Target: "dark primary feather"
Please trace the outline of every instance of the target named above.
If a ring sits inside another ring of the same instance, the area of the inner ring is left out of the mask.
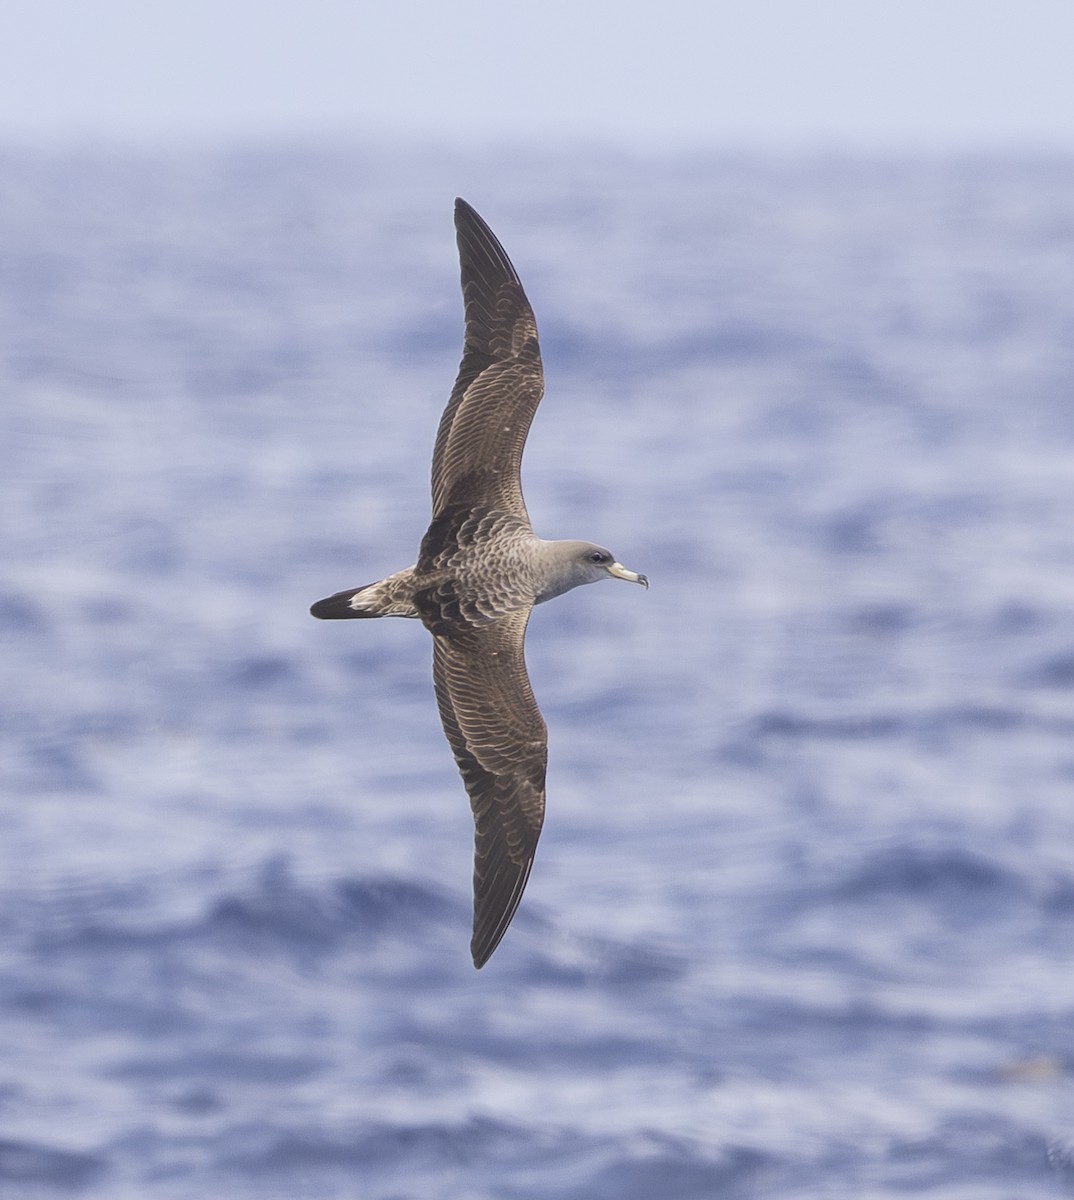
[[[455,216],[466,324],[463,354],[457,379],[437,432],[432,467],[433,519],[446,507],[483,503],[502,508],[528,521],[519,480],[521,457],[531,422],[543,392],[543,376],[535,318],[519,279],[501,244],[483,220],[464,200],[456,200]]]
[[[498,945],[516,910],[531,869],[544,817],[547,731],[530,686],[524,663],[523,645],[529,607],[487,626],[434,637],[434,681],[442,723],[470,798],[475,823],[474,922],[471,948],[475,966],[481,967]]]

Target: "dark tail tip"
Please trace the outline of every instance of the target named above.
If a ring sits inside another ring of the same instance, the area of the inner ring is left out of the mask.
[[[310,611],[313,616],[319,619],[347,619],[371,617],[378,614],[354,609],[350,603],[354,596],[365,589],[364,587],[340,592],[318,601],[311,606]]]

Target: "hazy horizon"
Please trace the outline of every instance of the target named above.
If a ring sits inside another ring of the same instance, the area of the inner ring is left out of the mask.
[[[1074,39],[1074,7],[1057,0],[976,4],[969,0],[907,0],[896,7],[873,0],[822,0],[804,7],[791,0],[759,0],[750,6],[677,0],[627,13],[603,0],[583,5],[551,0],[536,11],[465,0],[448,7],[423,0],[376,11],[344,0],[235,0],[139,5],[130,0],[105,0],[83,7],[47,0],[11,10],[0,55],[0,142],[30,144],[120,143],[158,146],[241,140],[334,139],[468,146],[586,143],[633,150],[904,151],[1074,150],[1074,75],[1068,62]]]

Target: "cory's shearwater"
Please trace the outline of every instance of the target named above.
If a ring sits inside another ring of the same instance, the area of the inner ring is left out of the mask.
[[[614,577],[649,587],[647,578],[622,566],[606,548],[584,541],[544,541],[533,534],[520,486],[520,464],[527,433],[544,388],[535,318],[518,276],[497,238],[473,208],[458,198],[455,215],[465,313],[465,341],[459,373],[436,436],[432,467],[432,519],[415,564],[376,583],[342,591],[311,606],[314,617],[329,619],[399,616],[420,619],[433,636],[435,690],[443,726],[470,798],[475,824],[473,962],[480,969],[495,950],[515,913],[531,869],[544,817],[547,731],[530,686],[524,658],[524,638],[532,607],[578,586]]]

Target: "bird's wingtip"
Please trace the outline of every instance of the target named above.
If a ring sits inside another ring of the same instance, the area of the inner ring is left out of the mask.
[[[533,863],[532,854],[525,862],[513,864],[507,892],[495,898],[487,892],[480,896],[475,892],[474,925],[470,948],[475,969],[481,969],[497,949],[513,919],[529,878]]]

